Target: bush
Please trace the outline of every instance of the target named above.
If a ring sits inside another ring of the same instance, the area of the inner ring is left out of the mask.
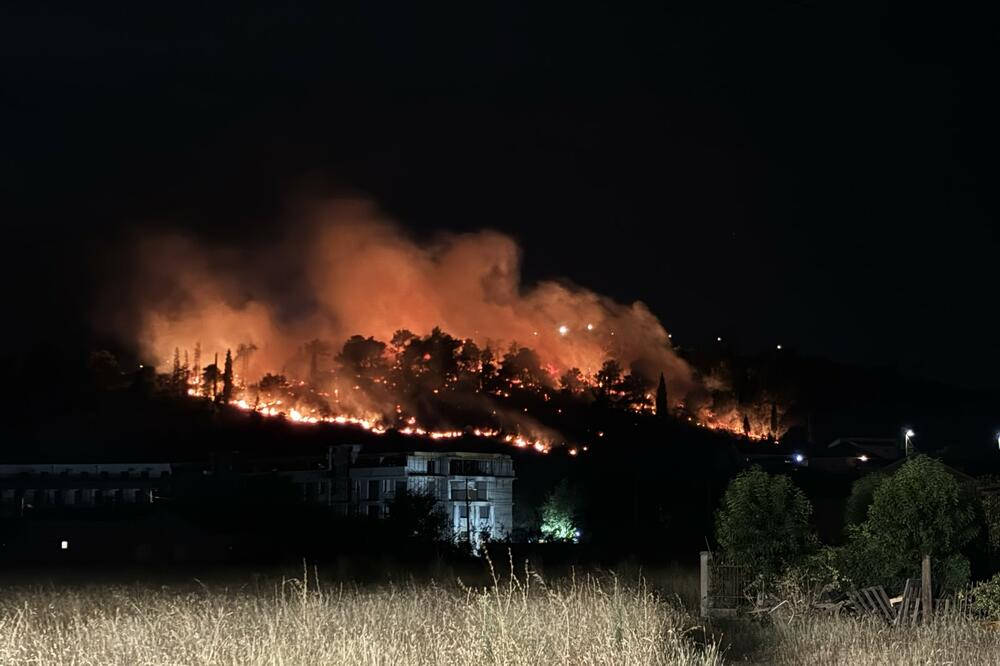
[[[983,617],[993,620],[1000,620],[1000,574],[997,574],[988,580],[975,585],[971,591],[971,606],[974,612]]]
[[[542,508],[541,536],[545,541],[578,541],[580,537],[577,524],[577,507],[579,502],[575,492],[564,479],[553,491],[548,497]]]
[[[869,507],[873,503],[875,491],[886,477],[882,473],[875,472],[867,474],[855,481],[845,506],[845,525],[857,525],[862,523],[866,520]]]
[[[755,573],[765,578],[774,577],[783,567],[797,563],[817,542],[808,523],[812,508],[804,493],[786,476],[768,474],[756,466],[738,475],[729,485],[723,499],[723,504],[716,516],[716,537],[725,553],[752,567]]]

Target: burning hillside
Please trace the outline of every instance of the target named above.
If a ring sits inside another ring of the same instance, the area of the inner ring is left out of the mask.
[[[544,449],[562,438],[533,417],[528,406],[513,410],[505,404],[513,392],[546,403],[557,393],[652,413],[659,376],[664,376],[665,408],[698,424],[764,436],[766,425],[730,410],[713,410],[711,394],[696,378],[690,366],[675,353],[666,330],[642,302],[624,305],[586,289],[553,280],[525,286],[520,277],[520,250],[510,237],[491,231],[414,240],[362,202],[340,202],[324,207],[312,220],[268,244],[210,249],[178,235],[147,240],[141,244],[130,327],[145,355],[162,367],[173,362],[172,386],[269,415],[283,414],[292,420],[351,423],[377,431],[389,428],[444,437],[470,431]]]

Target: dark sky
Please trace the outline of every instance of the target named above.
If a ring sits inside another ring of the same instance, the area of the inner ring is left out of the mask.
[[[426,3],[370,3],[355,11],[281,2],[268,9],[149,7],[146,2],[97,14],[87,2],[71,10],[47,11],[38,3],[9,3],[0,12],[0,204],[9,346],[30,339],[88,339],[94,293],[108,276],[120,240],[145,227],[177,225],[214,240],[268,236],[296,194],[340,189],[363,193],[415,231],[495,227],[522,241],[529,278],[562,276],[620,299],[646,301],[682,343],[706,344],[720,334],[750,349],[782,343],[812,354],[864,364],[897,364],[909,372],[958,383],[996,387],[1000,369],[996,288],[997,133],[995,21],[949,4],[925,12],[912,4],[867,3],[858,11],[837,3],[792,2],[732,10],[697,3],[697,11],[575,4],[565,10],[509,3],[429,10]]]

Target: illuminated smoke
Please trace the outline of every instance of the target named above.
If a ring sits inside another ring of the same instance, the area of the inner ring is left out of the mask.
[[[512,341],[534,349],[553,377],[572,366],[592,375],[608,357],[618,359],[626,369],[633,362],[666,375],[671,402],[679,401],[697,389],[689,366],[672,351],[666,330],[643,303],[621,304],[587,289],[556,280],[527,285],[520,280],[520,249],[511,237],[493,231],[414,238],[380,215],[373,205],[356,201],[340,201],[323,206],[305,222],[288,226],[287,236],[265,243],[235,244],[225,248],[206,247],[187,237],[167,236],[144,240],[137,250],[137,275],[132,279],[133,331],[142,351],[165,369],[176,347],[188,350],[201,343],[203,366],[215,355],[251,342],[258,348],[245,363],[250,382],[269,371],[302,376],[303,344],[316,338],[330,342],[335,353],[349,336],[359,334],[388,342],[396,330],[406,328],[421,336],[436,326],[458,338],[473,338],[481,348],[490,345],[501,354]]]

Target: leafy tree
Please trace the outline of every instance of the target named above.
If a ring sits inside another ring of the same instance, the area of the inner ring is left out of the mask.
[[[541,535],[546,541],[575,541],[579,538],[577,522],[578,518],[578,499],[577,495],[564,478],[549,495],[542,507]]]
[[[386,361],[385,356],[386,344],[371,337],[365,338],[360,335],[354,335],[345,342],[341,352],[337,355],[337,360],[343,369],[357,377],[371,378],[384,372],[386,368]]]
[[[796,563],[815,545],[815,538],[809,524],[812,507],[806,496],[787,476],[768,474],[757,466],[738,474],[730,483],[725,493],[722,504],[716,515],[716,538],[726,554],[751,566],[757,574],[766,578],[776,575],[782,568]]]
[[[475,391],[480,389],[482,360],[482,352],[472,339],[465,339],[461,343],[457,356],[459,378],[458,383],[461,388],[468,391]]]
[[[586,387],[586,383],[583,374],[579,368],[574,367],[565,371],[560,377],[559,382],[561,389],[565,392],[571,395],[577,395],[583,392]]]
[[[527,388],[534,388],[544,384],[544,374],[541,368],[541,362],[537,353],[532,349],[525,347],[518,347],[513,343],[511,349],[504,355],[499,377],[511,383],[518,383]]]
[[[395,331],[390,341],[390,345],[394,354],[398,356],[409,343],[418,337],[416,334],[407,329],[400,329]]]
[[[202,389],[205,396],[210,397],[214,399],[217,395],[217,389],[221,374],[217,365],[213,363],[204,367],[202,374]]]
[[[402,537],[423,542],[433,542],[442,540],[447,536],[448,518],[432,494],[403,489],[396,492],[393,498],[386,502],[388,510],[387,526]]]
[[[981,494],[982,509],[990,548],[994,553],[1000,551],[1000,496],[996,493],[995,489],[1000,483],[1000,477],[993,475],[984,475],[976,478],[978,488],[992,487],[993,490]]]
[[[101,390],[110,390],[123,387],[125,383],[125,376],[117,359],[111,352],[104,350],[92,352],[89,356],[87,366],[94,385]]]
[[[919,455],[908,460],[874,489],[873,499],[864,524],[849,527],[850,541],[846,550],[849,573],[857,585],[881,584],[887,587],[900,588],[908,577],[919,577],[922,558],[925,554],[931,557],[934,578],[939,587],[945,590],[957,589],[967,583],[970,574],[969,563],[961,551],[978,535],[979,527],[976,523],[976,499],[974,489],[964,487],[940,462],[925,456]]]
[[[651,388],[649,380],[639,373],[632,371],[621,380],[619,387],[623,394],[621,401],[625,407],[632,409],[640,409],[649,405],[649,401],[647,397]]]
[[[260,392],[274,392],[287,387],[288,385],[287,379],[284,375],[267,373],[261,380],[258,385]]]
[[[866,520],[869,508],[873,502],[875,489],[884,481],[885,476],[877,471],[865,475],[854,482],[851,492],[845,504],[845,525],[857,525],[862,523]]]
[[[501,388],[499,380],[499,370],[494,351],[488,346],[481,351],[480,362],[480,375],[481,389],[489,391],[493,391]]]
[[[462,343],[435,326],[430,335],[424,338],[412,338],[398,356],[394,375],[396,384],[405,391],[417,389],[428,390],[441,389],[451,384],[457,379],[458,369],[458,351]]]
[[[608,391],[617,387],[621,381],[623,372],[619,363],[613,359],[606,360],[600,370],[596,373],[595,377],[599,390],[599,394],[606,395]]]

